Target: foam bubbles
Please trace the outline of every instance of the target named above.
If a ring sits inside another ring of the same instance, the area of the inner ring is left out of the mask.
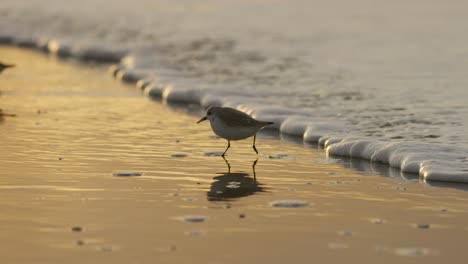
[[[274,154],[267,156],[271,159],[287,159],[289,156],[287,154],[283,154],[279,153],[281,154]]]
[[[394,251],[395,254],[399,256],[413,257],[424,256],[429,255],[431,252],[431,250],[426,248],[422,248],[416,247],[418,248],[396,248]]]
[[[456,182],[468,182],[468,164],[466,161],[468,158],[468,151],[462,148],[451,146],[438,145],[423,143],[393,142],[386,142],[374,140],[354,139],[344,139],[344,140],[328,146],[326,150],[329,155],[345,156],[355,158],[366,159],[372,162],[378,162],[390,165],[392,167],[399,168],[403,172],[418,174],[426,180],[430,180]]]
[[[280,127],[280,132],[287,135],[291,136],[302,137],[307,127],[311,121],[311,120],[305,117],[299,117],[293,116],[285,119],[282,123]]]
[[[165,101],[172,103],[193,104],[199,104],[200,99],[202,92],[198,89],[177,89],[173,86],[172,86],[165,88],[162,95],[162,99]]]
[[[183,222],[192,223],[199,223],[206,222],[208,219],[208,217],[199,215],[192,215],[190,216],[184,216],[176,217],[175,219]]]
[[[188,154],[184,153],[175,153],[171,154],[171,157],[178,158],[184,158],[188,156]]]
[[[308,124],[303,134],[303,138],[304,142],[309,143],[319,144],[320,139],[326,136],[335,135],[346,135],[348,132],[350,126],[346,124],[340,122],[326,121],[315,121],[317,122],[312,122]]]
[[[278,200],[270,203],[270,206],[274,207],[293,208],[307,207],[311,205],[308,202],[300,200]]]
[[[204,152],[203,155],[205,156],[214,157],[218,157],[223,156],[221,155],[225,152],[219,151],[207,151],[209,152]]]
[[[118,70],[115,76],[117,79],[130,84],[135,84],[140,80],[145,78],[145,72],[140,70],[124,69],[120,69],[122,70]]]
[[[133,171],[115,171],[117,172],[113,172],[112,175],[116,177],[129,177],[142,176],[143,174],[144,173]]]

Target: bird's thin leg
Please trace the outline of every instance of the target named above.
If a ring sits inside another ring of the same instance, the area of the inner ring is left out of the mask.
[[[228,167],[228,174],[232,173],[231,172],[231,166],[227,159],[223,156],[222,157]]]
[[[228,145],[226,149],[222,155],[222,157],[224,157],[227,151],[230,147],[230,140],[228,140]]]
[[[258,157],[253,163],[252,165],[254,180],[255,183],[256,181],[256,165],[258,161]]]
[[[256,133],[254,136],[253,143],[253,147],[252,145],[253,148],[257,155],[258,153],[258,152],[255,146],[256,137]]]

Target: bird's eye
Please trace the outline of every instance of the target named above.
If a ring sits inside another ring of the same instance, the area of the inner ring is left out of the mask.
[[[208,116],[212,114],[213,113],[209,112],[207,114]]]

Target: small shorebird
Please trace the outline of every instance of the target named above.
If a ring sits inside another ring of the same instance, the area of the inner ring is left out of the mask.
[[[1,62],[0,63],[0,73],[4,72],[2,71],[8,68],[14,67],[16,65],[10,64],[5,64]]]
[[[256,137],[256,133],[265,126],[273,124],[273,122],[258,121],[245,113],[232,108],[215,106],[208,108],[206,116],[199,120],[196,124],[209,119],[211,127],[215,134],[227,140],[228,141],[228,145],[222,156],[223,158],[230,147],[230,140],[242,140],[254,136],[252,147],[257,154],[259,154],[255,146]]]

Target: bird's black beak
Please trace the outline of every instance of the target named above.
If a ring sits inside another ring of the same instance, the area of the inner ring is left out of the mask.
[[[207,120],[207,116],[204,117],[197,122],[197,124],[206,120]]]

